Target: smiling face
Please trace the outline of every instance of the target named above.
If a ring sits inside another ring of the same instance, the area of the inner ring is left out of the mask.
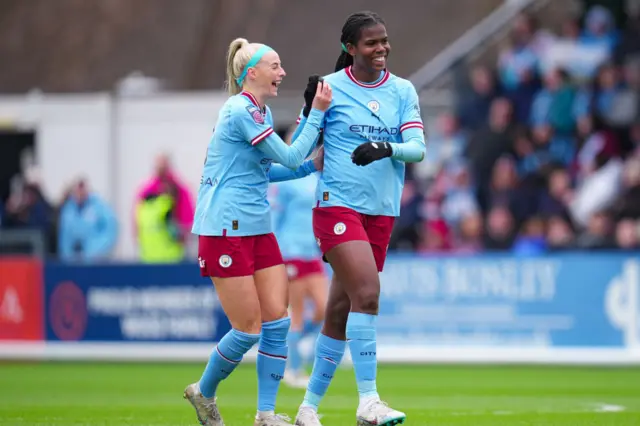
[[[247,73],[252,91],[259,92],[254,94],[266,97],[274,97],[278,95],[278,88],[286,74],[283,68],[278,54],[274,51],[270,51],[265,53],[255,67],[250,68]]]
[[[349,54],[354,57],[354,64],[357,68],[370,73],[386,69],[388,56],[391,50],[385,25],[380,23],[362,28],[356,45],[348,43],[347,47]]]

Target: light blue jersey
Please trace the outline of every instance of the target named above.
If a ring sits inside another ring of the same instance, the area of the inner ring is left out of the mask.
[[[273,231],[267,194],[270,171],[273,161],[290,169],[307,170],[303,173],[291,172],[287,178],[309,174],[310,162],[302,163],[316,142],[324,113],[313,108],[303,129],[289,146],[274,132],[272,115],[268,107],[261,109],[255,98],[247,91],[229,98],[220,110],[215,128],[209,144],[197,198],[195,215],[192,232],[197,235],[220,236],[246,236],[267,234]],[[280,167],[278,175],[284,175]]]
[[[319,258],[321,254],[313,234],[312,211],[315,201],[315,190],[317,185],[319,173],[314,173],[306,177],[294,180],[290,180],[272,185],[270,190],[272,198],[274,229],[284,259],[294,259],[311,260]]]
[[[369,84],[358,82],[352,74],[350,67],[324,77],[332,87],[333,99],[324,119],[324,166],[316,192],[316,205],[321,207],[338,206],[350,208],[362,214],[396,216],[400,214],[400,201],[405,175],[405,162],[417,162],[423,159],[426,151],[423,122],[421,117],[417,92],[410,82],[385,71],[377,82]],[[364,166],[357,166],[351,162],[351,154],[359,145],[366,142],[389,142],[394,155]],[[301,116],[300,125],[307,121]]]

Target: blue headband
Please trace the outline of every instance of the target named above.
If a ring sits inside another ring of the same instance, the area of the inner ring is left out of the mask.
[[[248,62],[245,66],[240,76],[236,80],[237,84],[242,87],[242,83],[246,76],[249,68],[254,67],[261,59],[264,54],[273,50],[270,46],[262,45],[252,56]]]

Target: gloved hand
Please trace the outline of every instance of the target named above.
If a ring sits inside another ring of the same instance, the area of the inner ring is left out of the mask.
[[[358,146],[353,152],[351,156],[352,162],[359,166],[369,165],[372,162],[392,156],[392,150],[391,145],[387,142],[367,142]]]
[[[304,92],[305,105],[303,109],[303,113],[304,117],[308,117],[308,115],[311,109],[313,100],[317,91],[317,87],[318,83],[323,81],[322,77],[316,74],[309,76],[308,84]]]

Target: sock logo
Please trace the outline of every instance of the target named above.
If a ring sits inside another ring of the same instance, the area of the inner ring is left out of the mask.
[[[376,352],[374,351],[362,351],[364,352],[360,352],[360,356],[376,356]]]
[[[283,375],[280,375],[275,373],[271,373],[270,376],[275,380],[279,381],[283,379]]]
[[[326,373],[322,373],[322,377],[327,379],[329,380],[333,379],[333,375],[331,374]]]

